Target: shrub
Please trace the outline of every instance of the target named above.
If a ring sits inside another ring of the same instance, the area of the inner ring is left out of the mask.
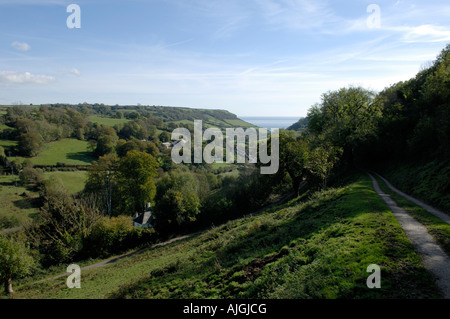
[[[43,171],[39,168],[37,169],[29,167],[26,167],[20,172],[19,177],[23,185],[28,186],[34,185],[35,186],[40,184],[43,183],[44,179],[45,179]]]
[[[153,241],[155,233],[154,229],[142,229],[133,226],[132,220],[129,216],[121,215],[121,216],[109,218],[105,217],[97,221],[92,228],[90,233],[85,240],[83,252],[85,256],[83,257],[105,257],[115,253],[119,253],[129,249],[134,248]]]

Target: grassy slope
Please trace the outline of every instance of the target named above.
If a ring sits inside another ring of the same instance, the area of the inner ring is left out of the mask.
[[[36,199],[39,197],[37,193],[31,192],[25,188],[20,186],[14,186],[14,181],[18,180],[16,176],[9,176],[0,176],[0,229],[5,228],[9,228],[18,226],[29,219],[38,212],[38,208],[36,206]],[[21,196],[24,192],[28,196]]]
[[[0,229],[16,227],[31,219],[33,215],[39,212],[37,201],[39,195],[37,191],[33,191],[21,186],[19,182],[18,183],[19,187],[14,185],[14,181],[19,181],[17,176],[6,175],[0,176]],[[75,171],[73,172],[46,172],[45,175],[46,178],[56,177],[60,178],[68,193],[72,194],[81,191],[84,187],[85,180],[87,175],[87,171]],[[22,196],[25,192],[26,196]]]
[[[370,180],[365,175],[345,188],[327,190],[303,201],[299,198],[272,208],[260,215],[233,221],[180,242],[148,251],[104,267],[82,271],[82,289],[67,289],[64,278],[31,285],[16,286],[16,298],[101,298],[114,297],[137,298],[391,298],[429,298],[440,297],[430,276],[420,264],[420,260],[392,214],[372,189]],[[369,275],[366,271],[369,264],[379,264],[382,270],[381,289],[367,289],[366,280]]]
[[[87,151],[88,142],[74,139],[64,139],[59,141],[50,143],[46,145],[40,154],[32,160],[35,165],[55,165],[59,162],[67,164],[78,165],[86,165],[90,164],[95,159],[92,154]]]
[[[17,142],[15,141],[8,140],[4,139],[0,139],[0,146],[1,146],[5,149],[7,149],[11,147],[13,147],[17,145]]]
[[[17,187],[12,184],[13,180],[18,180],[18,176],[6,176],[0,176],[1,187],[0,194],[0,224],[0,228],[17,227],[38,211],[35,205],[35,200],[38,196],[37,192],[30,191],[23,187]],[[87,142],[81,141],[74,139],[67,139],[50,143],[46,145],[38,156],[30,159],[35,165],[55,165],[59,162],[69,164],[85,165],[89,164],[95,159],[87,150]],[[73,172],[45,172],[46,179],[52,176],[58,176],[62,181],[69,193],[74,193],[83,189],[86,176],[86,171],[77,171]],[[14,146],[17,142],[5,140],[0,140],[0,145],[5,147]],[[25,192],[30,197],[19,196]],[[25,158],[19,157],[20,159],[25,160]]]
[[[52,142],[45,145],[38,156],[30,158],[31,162],[35,165],[56,165],[58,162],[73,165],[88,165],[96,159],[91,153],[87,151],[88,142],[75,139],[65,139],[53,142]],[[17,158],[25,160],[22,156]],[[14,159],[14,156],[8,159]],[[3,143],[6,144],[5,139]]]
[[[208,117],[207,119],[203,121],[203,128],[224,128],[222,129],[229,128],[242,128],[246,129],[250,127],[255,127],[255,126],[242,120],[238,119],[223,119],[223,120],[212,118],[214,117]],[[174,121],[175,123],[182,124],[187,124],[194,125],[194,121],[188,120],[184,120],[180,121]]]
[[[51,172],[45,172],[45,178],[49,178],[53,177],[60,178],[68,193],[72,194],[80,191],[84,188],[87,175],[87,171],[55,171]]]
[[[94,123],[96,123],[107,126],[111,126],[111,127],[117,124],[123,124],[128,122],[131,120],[124,118],[120,119],[108,117],[95,116],[93,115],[94,116],[89,116],[89,120]]]
[[[388,169],[382,170],[385,177],[395,186],[404,192],[409,194],[443,210],[450,213],[450,162],[436,160],[436,161],[425,164],[404,164],[400,165],[396,164],[390,165]]]

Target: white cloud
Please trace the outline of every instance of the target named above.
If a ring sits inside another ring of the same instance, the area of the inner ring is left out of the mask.
[[[437,26],[429,24],[425,24],[415,27],[404,27],[396,28],[400,31],[404,32],[403,39],[406,42],[439,42],[450,41],[450,28],[447,27]]]
[[[78,77],[81,76],[81,71],[79,69],[75,68],[61,68],[57,71],[62,75],[74,75]]]
[[[81,74],[81,73],[77,68],[73,68],[68,71],[68,72],[77,76],[80,76]]]
[[[0,82],[5,83],[16,83],[23,84],[27,83],[40,84],[46,84],[55,81],[55,79],[53,76],[43,75],[35,75],[28,72],[5,71],[0,71]]]
[[[32,47],[28,44],[24,42],[20,42],[16,41],[12,43],[11,46],[17,50],[22,51],[29,51],[31,48]]]
[[[257,3],[262,11],[263,16],[269,24],[279,27],[297,30],[301,30],[325,32],[335,28],[336,23],[341,23],[344,21],[336,15],[326,2],[322,1],[300,0],[283,0],[279,1],[269,0],[260,0],[255,2]]]

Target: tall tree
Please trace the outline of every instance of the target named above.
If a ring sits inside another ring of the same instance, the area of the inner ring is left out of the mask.
[[[353,164],[355,160],[360,154],[357,153],[359,147],[370,142],[376,135],[376,130],[378,121],[381,116],[381,108],[379,104],[374,103],[375,93],[360,87],[351,87],[329,92],[322,95],[322,102],[311,109],[308,115],[308,123],[310,131],[319,135],[325,142],[335,146],[342,147],[344,151],[343,155],[347,162]]]
[[[307,166],[309,154],[309,145],[305,139],[295,137],[295,133],[292,131],[284,131],[279,134],[280,144],[280,155],[279,162],[280,166],[276,176],[278,180],[283,179],[286,174],[288,175],[291,180],[292,185],[292,189],[295,194],[299,193],[301,184],[306,181],[307,175]]]
[[[98,156],[102,156],[108,154],[117,152],[116,151],[116,146],[119,139],[116,132],[114,128],[105,126],[102,126],[99,130],[99,135],[96,146],[95,153]]]
[[[113,214],[113,204],[117,206],[117,200],[113,202],[113,198],[117,198],[113,194],[117,195],[117,184],[116,179],[119,160],[116,154],[106,154],[108,155],[101,156],[98,161],[93,162],[88,171],[88,177],[85,186],[85,190],[89,193],[94,193],[100,195],[105,204],[106,214],[111,217]]]
[[[39,133],[35,122],[29,119],[24,118],[17,120],[16,125],[19,134],[18,141],[18,148],[20,153],[25,156],[36,156],[39,152],[43,145],[43,141],[42,137]]]
[[[155,227],[160,233],[176,232],[182,225],[187,225],[195,220],[200,211],[200,200],[198,195],[201,191],[200,183],[193,173],[173,171],[165,176],[157,183],[157,201],[155,209],[156,223]]]
[[[117,183],[120,195],[120,201],[119,206],[123,213],[133,215],[137,212],[139,213],[144,210],[146,203],[154,201],[156,190],[154,179],[157,175],[158,163],[152,155],[143,152],[132,150],[127,153],[119,162],[117,173]]]
[[[29,274],[34,264],[34,260],[31,256],[26,246],[21,242],[10,239],[0,233],[0,279],[3,283],[5,288],[5,293],[10,294],[14,292],[12,288],[12,280]]]
[[[308,162],[307,166],[312,176],[313,176],[319,179],[322,188],[325,189],[327,186],[327,182],[333,168],[339,159],[339,157],[342,152],[342,148],[335,147],[328,145],[321,145],[310,151],[309,156]]]

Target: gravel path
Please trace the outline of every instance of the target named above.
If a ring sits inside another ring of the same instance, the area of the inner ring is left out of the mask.
[[[375,174],[383,180],[389,188],[390,188],[395,192],[427,211],[432,214],[439,218],[448,224],[450,224],[450,215],[447,214],[423,202],[404,193],[393,186],[392,184],[379,174],[375,173]]]
[[[435,241],[433,237],[430,235],[425,227],[396,204],[390,197],[390,196],[382,192],[375,178],[370,173],[369,175],[372,180],[374,189],[387,205],[394,215],[400,224],[408,238],[414,247],[416,251],[422,258],[424,267],[432,273],[436,278],[436,282],[443,294],[444,298],[450,299],[450,259]]]

